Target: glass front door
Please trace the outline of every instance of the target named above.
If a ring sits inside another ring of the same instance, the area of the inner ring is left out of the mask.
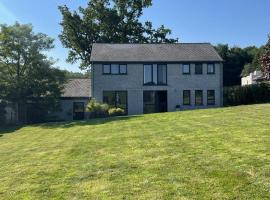
[[[144,103],[143,107],[144,113],[152,113],[163,112],[167,112],[167,91],[144,91],[143,96],[143,103]]]

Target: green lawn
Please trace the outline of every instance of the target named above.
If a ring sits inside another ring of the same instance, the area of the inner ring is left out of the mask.
[[[142,199],[270,199],[270,103],[261,105],[243,106],[227,108],[190,111],[139,116],[94,120],[86,122],[45,124],[33,126],[15,127],[0,131],[0,199]]]

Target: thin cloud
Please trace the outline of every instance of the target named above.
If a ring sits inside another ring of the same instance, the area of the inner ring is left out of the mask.
[[[15,14],[2,3],[0,1],[0,23],[15,23],[13,22],[18,21],[18,19]]]

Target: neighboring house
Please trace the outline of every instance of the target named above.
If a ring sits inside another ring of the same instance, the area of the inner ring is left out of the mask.
[[[247,76],[241,78],[241,84],[242,86],[247,85],[256,84],[256,83],[261,81],[263,79],[263,75],[262,71],[258,70],[255,71],[251,73]]]
[[[179,44],[93,44],[91,56],[92,68],[91,78],[92,86],[92,95],[96,100],[105,102],[110,105],[123,108],[129,115],[147,113],[173,111],[177,109],[192,109],[199,108],[218,107],[223,105],[223,76],[222,72],[223,65],[223,61],[214,48],[210,43],[181,43]]]
[[[85,108],[91,97],[91,80],[86,78],[84,79],[69,79],[67,83],[65,84],[64,88],[63,93],[61,96],[61,111],[60,111],[56,113],[55,114],[59,120],[63,120],[67,121],[72,120],[82,120],[86,118]]]

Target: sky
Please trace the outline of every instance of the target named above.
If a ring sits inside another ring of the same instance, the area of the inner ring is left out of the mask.
[[[210,42],[214,45],[221,43],[229,44],[231,46],[237,46],[244,47],[252,45],[260,46],[266,43],[267,38],[267,34],[270,34],[270,0],[153,0],[153,5],[149,8],[145,9],[141,21],[150,20],[153,24],[155,28],[163,24],[172,30],[172,37],[179,38],[179,42]],[[72,10],[77,10],[79,6],[86,7],[88,0],[0,0],[0,24],[6,24],[10,25],[17,21],[21,23],[32,23],[35,32],[42,32],[55,39],[55,48],[48,53],[51,57],[58,60],[55,66],[72,71],[80,71],[78,63],[72,64],[65,62],[69,51],[63,47],[58,37],[61,32],[61,27],[59,24],[62,18],[57,6],[62,5],[66,5]]]

